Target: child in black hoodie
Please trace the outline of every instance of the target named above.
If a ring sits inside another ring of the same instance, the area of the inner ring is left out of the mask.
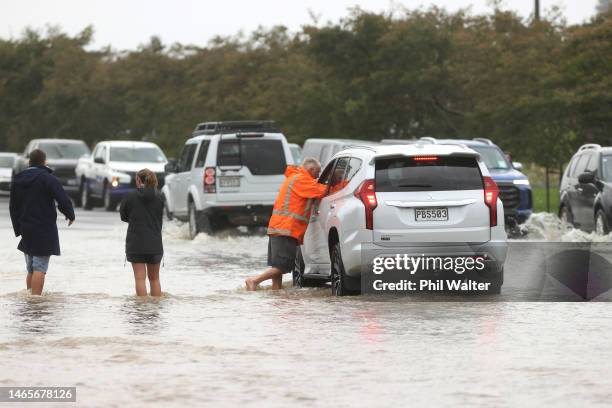
[[[162,230],[163,212],[163,202],[157,190],[158,183],[156,175],[151,170],[143,169],[136,174],[136,182],[137,190],[127,195],[121,204],[120,211],[121,219],[129,224],[126,239],[126,256],[128,261],[132,263],[135,280],[136,296],[147,296],[146,284],[145,280],[148,274],[151,296],[161,297],[161,287],[159,279],[160,264],[163,257]]]

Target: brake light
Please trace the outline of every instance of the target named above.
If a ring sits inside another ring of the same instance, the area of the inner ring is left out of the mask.
[[[363,181],[355,191],[354,195],[361,200],[365,207],[366,229],[373,230],[373,212],[377,205],[377,200],[375,188],[375,181],[372,179],[368,179]]]
[[[207,167],[204,172],[204,192],[207,193],[215,193],[216,191],[216,171],[214,167]]]
[[[491,177],[484,177],[484,196],[485,204],[489,207],[490,215],[490,227],[497,226],[497,200],[499,196],[499,190],[497,185]]]
[[[435,161],[439,160],[437,156],[416,156],[412,158],[414,159],[413,160],[417,162]]]

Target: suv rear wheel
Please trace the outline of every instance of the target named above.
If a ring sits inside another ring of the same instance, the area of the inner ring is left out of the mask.
[[[81,186],[81,204],[83,209],[86,210],[92,210],[93,206],[92,200],[90,196],[88,185],[87,181],[82,181]]]
[[[201,232],[208,234],[213,234],[213,229],[210,220],[207,216],[203,214],[199,214],[197,210],[193,201],[189,201],[189,235],[192,240]]]
[[[189,236],[192,240],[197,236],[199,232],[198,223],[198,216],[195,205],[193,202],[189,202]]]
[[[103,201],[104,207],[106,211],[116,211],[117,204],[113,199],[111,193],[111,187],[107,184],[109,183],[105,183],[103,197]]]
[[[335,243],[332,248],[331,253],[331,288],[333,296],[342,296],[355,295],[359,294],[359,291],[351,290],[347,287],[347,279],[342,259],[339,243]]]
[[[609,226],[606,215],[602,209],[598,209],[597,214],[596,212],[595,219],[596,233],[599,235],[605,235],[609,234],[610,231]]]
[[[172,221],[174,217],[172,213],[169,209],[166,197],[164,194],[162,200],[163,202],[164,214],[166,218],[168,221]]]

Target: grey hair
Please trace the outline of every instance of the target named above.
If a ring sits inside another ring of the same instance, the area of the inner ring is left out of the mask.
[[[320,163],[317,159],[310,157],[306,157],[302,162],[302,167],[307,168],[305,167],[315,166],[319,168],[321,168],[321,164]]]

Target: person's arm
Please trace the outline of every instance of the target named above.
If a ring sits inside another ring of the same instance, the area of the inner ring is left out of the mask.
[[[314,178],[306,177],[299,177],[296,181],[292,187],[292,191],[299,196],[303,198],[321,198],[326,195],[327,189],[328,189],[327,185],[321,184],[317,182]]]
[[[122,200],[120,207],[120,216],[122,221],[130,223],[129,222],[129,195]]]
[[[73,206],[71,201],[69,197],[56,177],[50,175],[47,178],[48,182],[48,186],[55,201],[57,202],[59,211],[70,221],[70,225],[75,219],[75,215]]]
[[[22,198],[20,189],[14,188],[14,186],[10,194],[9,207],[10,215],[15,235],[17,237],[21,235],[21,230],[20,221],[22,204],[21,202]]]

